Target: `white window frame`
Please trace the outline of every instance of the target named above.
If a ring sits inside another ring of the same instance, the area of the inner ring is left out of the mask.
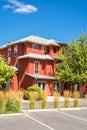
[[[41,91],[46,90],[47,82],[45,81],[39,81],[37,82],[39,87],[40,87]],[[44,83],[45,87],[43,89],[43,85]],[[39,84],[40,84],[40,85],[39,86]]]
[[[46,52],[47,50],[46,46],[42,46],[42,51]]]
[[[34,74],[40,74],[39,73],[39,61],[35,61],[34,64]],[[35,66],[37,62],[38,63],[38,67],[36,71],[36,69]],[[37,71],[37,73],[35,72]]]
[[[11,59],[11,47],[9,47],[8,50],[8,60],[10,63]]]
[[[61,89],[60,91],[60,82],[53,82],[54,91],[56,91],[60,93]],[[58,85],[58,86],[57,87],[57,85]]]
[[[15,58],[18,54],[18,45],[14,45],[14,56]]]
[[[32,49],[37,50],[38,50],[38,45],[34,43],[33,45],[32,43]]]

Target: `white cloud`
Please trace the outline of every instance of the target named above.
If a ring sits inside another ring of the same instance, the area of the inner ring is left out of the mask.
[[[22,3],[24,2],[20,2],[17,0],[7,0],[9,4],[8,5],[4,5],[3,8],[6,9],[10,9],[8,8],[13,9],[13,12],[18,13],[29,13],[36,12],[38,10],[35,6],[28,4]]]
[[[15,8],[9,5],[6,5],[2,7],[5,9],[9,9],[10,8],[11,9]]]
[[[16,9],[14,12],[20,12],[20,13],[24,12],[28,13],[32,12],[36,12],[37,10],[37,8],[31,5],[25,5],[27,6],[23,6],[21,7]]]

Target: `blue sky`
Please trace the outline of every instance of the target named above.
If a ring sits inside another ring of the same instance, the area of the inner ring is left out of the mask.
[[[0,45],[2,45],[7,43],[10,41],[15,41],[28,36],[33,35],[34,35],[50,39],[54,39],[61,42],[71,42],[72,38],[77,39],[80,34],[85,33],[87,32],[87,0],[0,0]]]

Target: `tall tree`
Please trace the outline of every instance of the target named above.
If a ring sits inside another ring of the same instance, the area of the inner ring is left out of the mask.
[[[15,70],[11,67],[13,66],[10,66],[8,62],[0,55],[0,89],[2,89],[2,85],[5,84],[12,79],[15,74]]]
[[[87,83],[87,34],[83,35],[81,35],[78,40],[72,40],[72,43],[67,45],[58,52],[58,58],[60,58],[62,62],[61,61],[58,65],[58,71],[56,73],[56,78],[65,82],[69,82],[67,81],[74,83]]]

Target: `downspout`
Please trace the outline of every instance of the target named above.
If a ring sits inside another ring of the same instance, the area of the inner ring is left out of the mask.
[[[19,70],[18,79],[18,90],[20,90],[20,72]],[[18,62],[18,68],[20,68],[19,65],[19,59]]]

